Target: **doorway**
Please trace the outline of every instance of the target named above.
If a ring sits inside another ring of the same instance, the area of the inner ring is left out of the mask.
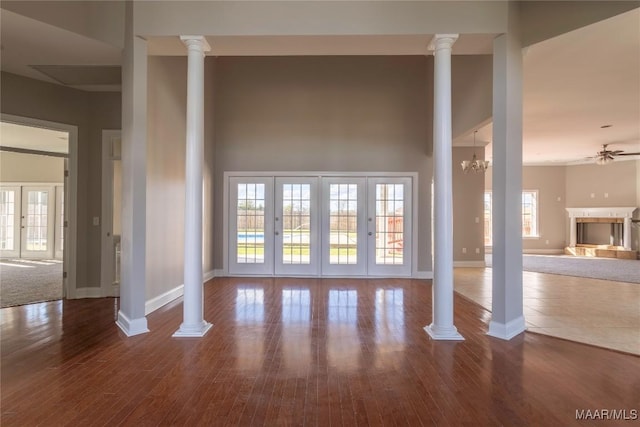
[[[412,271],[412,222],[413,176],[325,176],[300,174],[300,176],[232,176],[228,178],[228,268],[231,275],[327,276],[370,276],[409,277]]]
[[[0,254],[3,272],[3,306],[23,304],[47,300],[64,297],[75,298],[75,239],[76,233],[75,210],[76,200],[77,128],[73,126],[27,118],[2,114],[0,122],[2,137],[0,152],[2,159],[0,190]],[[59,290],[44,289],[52,285]],[[36,291],[41,284],[43,292]],[[21,296],[21,289],[26,290]]]

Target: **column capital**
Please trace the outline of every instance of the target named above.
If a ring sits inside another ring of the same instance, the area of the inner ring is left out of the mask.
[[[204,36],[190,35],[181,35],[180,39],[183,43],[189,50],[196,49],[204,53],[208,52],[212,49]]]
[[[454,43],[455,43],[459,36],[458,34],[435,34],[432,38],[428,45],[428,50],[434,52],[440,49],[451,49]]]

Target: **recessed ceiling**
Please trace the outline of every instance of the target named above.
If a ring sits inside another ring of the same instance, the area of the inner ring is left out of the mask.
[[[0,146],[21,149],[55,153],[68,153],[68,133],[66,132],[27,126],[4,122],[0,122]]]
[[[119,67],[121,63],[121,50],[106,43],[54,26],[2,9],[0,16],[0,35],[2,42],[1,61],[2,71],[8,72],[40,80],[56,83],[61,83],[47,73],[43,73],[33,66],[46,66],[51,70],[56,67],[63,66],[81,67],[85,66],[96,67],[104,66]],[[120,84],[108,82],[104,84],[94,84],[82,82],[75,84],[78,80],[76,67],[76,78],[65,84],[71,87],[85,90],[116,91],[120,90]],[[71,78],[71,70],[66,70],[66,75]],[[62,70],[58,70],[58,77],[61,77]]]

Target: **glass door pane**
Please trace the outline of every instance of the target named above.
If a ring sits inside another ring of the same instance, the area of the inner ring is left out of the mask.
[[[316,275],[318,270],[318,243],[317,222],[318,210],[316,206],[317,194],[317,178],[278,177],[276,182],[275,242],[276,249],[275,270],[276,274]]]
[[[366,230],[364,194],[365,178],[323,178],[323,200],[325,206],[323,210],[323,274],[330,275],[366,275],[366,258],[365,254]]]
[[[369,178],[369,249],[368,272],[372,275],[380,275],[409,276],[411,272],[411,179],[407,178]]]
[[[230,237],[229,268],[231,274],[273,274],[273,268],[273,178],[248,178],[232,177],[230,181]]]
[[[19,257],[20,249],[20,244],[19,240],[20,232],[20,223],[19,219],[20,213],[20,187],[2,187],[0,190],[0,257],[7,258]]]
[[[22,241],[21,256],[24,258],[53,258],[53,248],[54,226],[55,222],[54,213],[55,201],[53,197],[54,193],[54,187],[23,187],[22,194],[22,212],[21,216],[22,224]]]

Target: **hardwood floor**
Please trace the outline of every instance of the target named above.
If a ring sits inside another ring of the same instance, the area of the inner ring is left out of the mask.
[[[425,280],[230,279],[218,278],[205,285],[205,318],[215,325],[203,339],[178,339],[170,337],[182,321],[182,301],[173,302],[148,316],[150,334],[127,338],[114,325],[115,299],[73,300],[2,309],[2,426],[63,425],[466,425],[595,425],[601,421],[576,421],[576,410],[625,410],[629,419],[640,406],[640,357],[525,332],[508,343],[485,335],[489,313],[478,305],[456,295],[455,324],[466,340],[460,343],[431,341],[422,328],[431,321],[431,285]]]

